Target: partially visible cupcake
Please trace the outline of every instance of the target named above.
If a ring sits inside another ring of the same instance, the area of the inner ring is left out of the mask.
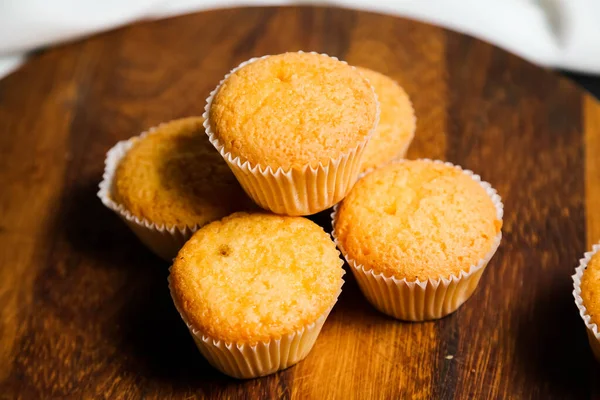
[[[380,121],[364,152],[361,171],[365,171],[386,164],[395,159],[404,158],[415,133],[416,125],[416,119],[413,107],[409,97],[402,87],[395,81],[389,77],[378,72],[362,67],[356,67],[375,89],[380,105]]]
[[[191,117],[165,123],[137,137],[117,143],[107,154],[104,177],[98,194],[103,203],[118,214],[128,225],[147,247],[163,258],[171,261],[185,241],[201,226],[237,211],[252,209],[252,204],[221,157],[204,135],[203,118]]]
[[[200,351],[213,366],[228,375],[239,378],[250,378],[269,374],[288,367],[305,358],[311,349],[327,316],[337,300],[343,283],[343,263],[333,241],[318,225],[304,218],[260,213],[237,213],[202,228],[186,243],[177,256],[170,271],[169,285],[175,305],[189,329]]]
[[[364,149],[377,124],[379,111],[378,101],[372,87],[355,68],[327,55],[298,52],[263,57],[245,62],[228,74],[207,100],[205,127],[211,141],[223,156],[248,194],[262,207],[279,214],[306,215],[317,213],[340,201],[352,187],[358,175]]]
[[[367,299],[380,311],[403,320],[420,321],[440,318],[454,311],[471,296],[485,267],[500,244],[503,208],[499,197],[489,184],[481,181],[479,176],[448,163],[428,160],[396,162],[375,170],[359,180],[349,194],[335,209],[333,217],[334,237],[357,279],[360,287]]]
[[[599,327],[600,323],[600,243],[593,246],[592,251],[586,252],[573,276],[574,284],[574,293],[575,301],[586,327],[590,345],[594,354],[596,359],[600,361],[600,331]]]

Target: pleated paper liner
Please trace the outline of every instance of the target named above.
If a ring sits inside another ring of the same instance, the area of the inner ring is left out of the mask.
[[[600,361],[600,331],[597,325],[591,321],[591,317],[588,313],[581,296],[581,281],[584,272],[593,255],[600,251],[600,243],[593,246],[591,251],[584,253],[584,257],[580,261],[579,266],[576,268],[575,273],[572,277],[574,284],[573,296],[580,315],[586,327],[588,337],[591,349],[597,360]]]
[[[501,232],[496,236],[488,253],[476,264],[460,272],[458,276],[453,275],[437,279],[409,281],[404,278],[400,279],[393,276],[388,277],[365,267],[359,264],[349,256],[337,238],[335,229],[338,205],[336,205],[332,214],[333,236],[336,243],[350,266],[362,292],[370,303],[378,310],[395,318],[408,321],[421,321],[439,319],[457,310],[473,293],[477,286],[485,268],[499,246],[502,236]],[[500,197],[490,184],[481,180],[479,175],[447,162],[427,160],[436,163],[444,164],[459,169],[480,184],[492,201],[496,209],[496,217],[501,221],[503,216],[503,205]]]
[[[194,328],[183,312],[173,293],[169,276],[169,289],[175,306],[193,338],[196,345],[201,353],[213,367],[225,374],[238,379],[248,379],[268,375],[292,366],[307,357],[317,339],[326,319],[341,293],[341,287],[330,308],[312,323],[302,327],[298,330],[267,341],[260,341],[254,344],[240,343],[229,343],[210,336]]]
[[[230,72],[209,95],[203,116],[205,130],[211,142],[223,157],[248,195],[261,207],[274,213],[294,216],[311,215],[326,209],[340,201],[352,187],[355,182],[360,171],[362,154],[378,123],[380,111],[377,101],[377,114],[375,123],[368,136],[352,150],[325,164],[320,163],[316,166],[306,165],[285,170],[281,168],[274,169],[270,166],[254,165],[228,152],[211,128],[209,111],[215,96],[224,81],[232,74],[241,68],[255,61],[271,57],[267,55],[259,58],[253,58],[241,64]],[[326,53],[320,56],[329,57]]]
[[[137,136],[124,141],[120,141],[108,151],[105,161],[105,168],[102,181],[99,186],[98,196],[104,205],[115,212],[128,226],[141,241],[143,244],[160,257],[168,261],[172,260],[183,245],[201,225],[181,227],[156,224],[146,219],[137,217],[130,212],[122,205],[114,201],[112,197],[113,185],[116,170],[119,163],[137,140],[142,139],[153,132],[165,124],[161,124]]]

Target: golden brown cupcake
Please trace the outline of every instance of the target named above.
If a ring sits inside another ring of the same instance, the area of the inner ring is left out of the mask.
[[[337,243],[351,266],[366,297],[380,310],[399,319],[418,320],[439,318],[455,310],[472,294],[486,265],[498,246],[501,238],[502,206],[499,197],[489,184],[480,181],[479,177],[450,164],[428,160],[394,162],[368,174],[360,180],[336,209],[334,228]]]
[[[304,358],[310,350],[329,312],[337,300],[342,285],[343,263],[331,238],[319,226],[307,219],[259,213],[253,214],[237,213],[202,228],[184,245],[174,261],[169,279],[172,297],[200,350],[212,365],[231,376],[245,378],[265,375],[290,366]]]
[[[163,258],[172,259],[182,245],[198,227],[237,211],[250,209],[251,202],[224,161],[208,140],[204,133],[203,118],[191,117],[165,123],[140,136],[118,144],[108,154],[104,180],[99,194],[105,204],[118,213],[128,224],[146,245]]]
[[[598,328],[600,321],[600,244],[596,244],[591,251],[584,254],[584,258],[580,259],[580,264],[573,276],[574,284],[574,293],[575,301],[581,316],[586,326],[590,345],[596,358],[600,361],[600,332]]]
[[[312,214],[327,208],[341,200],[356,180],[364,148],[376,126],[378,118],[378,102],[371,86],[356,69],[332,57],[311,53],[286,53],[249,60],[232,71],[211,94],[208,100],[205,126],[211,141],[225,158],[246,190],[260,206],[280,214],[297,215]]]
[[[377,94],[381,109],[379,123],[364,152],[361,171],[365,171],[388,163],[393,160],[405,157],[408,148],[414,136],[416,125],[416,119],[413,107],[408,95],[399,84],[387,76],[367,68],[357,67],[364,77],[368,79]]]

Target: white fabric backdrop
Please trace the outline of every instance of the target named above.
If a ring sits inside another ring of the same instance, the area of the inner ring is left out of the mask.
[[[279,0],[51,0],[1,0],[0,5],[0,79],[26,60],[26,53],[34,49],[116,27],[141,19],[156,19],[205,9],[241,6],[308,4],[332,5],[398,15],[425,21],[466,33],[495,44],[537,64],[596,74],[600,74],[600,0],[359,0],[301,1]]]

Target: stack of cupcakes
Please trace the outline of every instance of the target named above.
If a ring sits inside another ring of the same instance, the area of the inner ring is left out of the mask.
[[[356,68],[327,55],[298,52],[252,59],[232,70],[209,96],[203,117],[170,122],[114,147],[107,155],[105,175],[98,194],[106,206],[114,210],[152,251],[168,260],[175,259],[170,271],[169,286],[173,300],[202,354],[214,366],[231,377],[252,378],[287,368],[307,356],[341,291],[344,272],[338,245],[367,300],[384,313],[403,320],[420,321],[442,317],[456,310],[474,291],[484,269],[500,243],[503,210],[500,198],[492,187],[475,174],[452,164],[429,160],[401,161],[414,135],[416,122],[411,102],[402,88],[387,76],[362,68]],[[334,207],[332,218],[334,241],[323,229],[304,217]]]

